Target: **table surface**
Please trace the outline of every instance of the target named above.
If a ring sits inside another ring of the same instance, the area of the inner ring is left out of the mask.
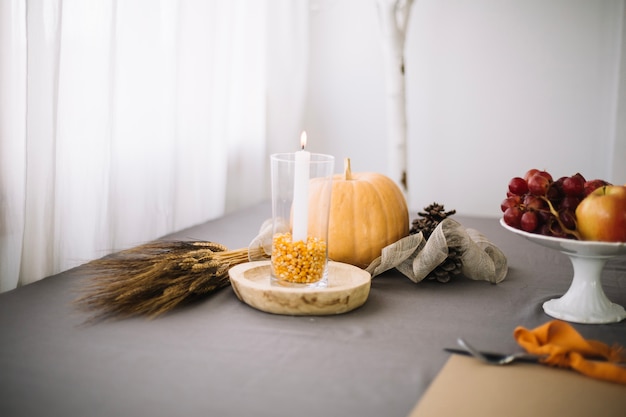
[[[443,347],[454,347],[457,337],[465,337],[480,348],[496,351],[520,350],[511,334],[517,325],[533,328],[552,319],[542,311],[542,302],[562,295],[571,284],[572,267],[568,257],[556,251],[544,249],[503,229],[495,218],[456,217],[464,226],[478,229],[506,254],[510,266],[506,280],[496,285],[459,277],[447,284],[428,281],[416,284],[393,269],[373,279],[368,302],[350,313],[332,316],[283,316],[260,312],[239,301],[229,286],[206,299],[153,320],[138,318],[85,324],[88,315],[73,308],[76,290],[89,279],[84,265],[0,295],[0,416],[271,416],[407,416],[448,359]],[[270,213],[269,204],[262,204],[177,233],[165,238],[219,241],[232,249],[246,247]],[[611,301],[626,306],[626,257],[611,259],[605,267],[602,280],[604,290]],[[585,337],[626,346],[626,320],[616,324],[572,325]]]

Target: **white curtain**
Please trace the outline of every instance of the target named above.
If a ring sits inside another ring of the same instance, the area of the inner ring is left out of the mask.
[[[104,255],[222,215],[228,211],[266,199],[266,168],[269,152],[293,142],[285,151],[296,149],[305,91],[308,0],[1,0],[0,13],[0,291],[6,291]]]

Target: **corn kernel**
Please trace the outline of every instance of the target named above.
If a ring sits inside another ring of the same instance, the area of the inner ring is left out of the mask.
[[[273,236],[273,240],[271,260],[273,274],[277,278],[288,282],[305,284],[318,282],[323,276],[326,264],[326,260],[327,246],[324,240],[314,237],[308,237],[306,243],[302,241],[293,242],[291,233],[280,233]]]

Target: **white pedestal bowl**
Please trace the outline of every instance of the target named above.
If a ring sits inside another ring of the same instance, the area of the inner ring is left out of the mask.
[[[584,241],[551,237],[527,232],[509,226],[500,218],[501,225],[506,229],[544,247],[560,251],[568,256],[573,266],[574,274],[571,285],[565,294],[559,298],[548,300],[543,305],[544,312],[552,317],[570,322],[596,324],[618,322],[626,318],[626,310],[621,306],[610,301],[603,290],[601,282],[601,274],[606,263],[609,259],[626,254],[626,243]]]

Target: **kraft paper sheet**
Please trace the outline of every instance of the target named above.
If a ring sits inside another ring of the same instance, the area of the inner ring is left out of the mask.
[[[483,364],[472,358],[459,355],[452,355],[408,417],[444,417],[449,416],[460,417],[464,416],[471,417],[555,417],[559,416],[578,417],[600,416],[605,417],[626,417],[626,386],[589,378],[570,370],[552,368],[544,365],[520,363],[506,366],[496,366]]]

